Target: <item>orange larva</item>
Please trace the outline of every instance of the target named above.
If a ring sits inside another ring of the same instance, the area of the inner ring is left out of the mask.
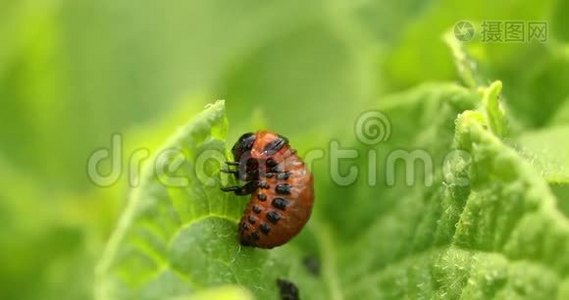
[[[248,246],[263,248],[271,248],[282,245],[287,242],[300,232],[310,217],[314,198],[313,181],[312,175],[305,165],[301,158],[296,155],[296,151],[290,147],[286,138],[275,133],[267,131],[260,131],[255,133],[247,133],[241,136],[232,148],[235,162],[226,162],[230,166],[238,167],[236,170],[222,170],[225,172],[234,174],[237,179],[247,182],[242,186],[233,186],[221,188],[227,192],[233,192],[237,195],[246,195],[251,194],[251,198],[245,210],[239,225],[239,236],[241,244]]]

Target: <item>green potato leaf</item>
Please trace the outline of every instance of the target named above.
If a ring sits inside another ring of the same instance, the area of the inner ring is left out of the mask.
[[[556,207],[556,200],[545,181],[528,162],[513,149],[506,145],[493,133],[491,123],[498,124],[499,115],[487,112],[489,107],[480,107],[480,111],[468,110],[458,116],[452,149],[456,152],[445,161],[445,167],[432,186],[407,194],[399,193],[397,200],[379,199],[375,201],[395,201],[390,206],[382,205],[383,211],[379,212],[373,226],[359,226],[366,229],[346,257],[344,269],[351,279],[345,282],[347,299],[415,299],[419,298],[466,299],[563,299],[567,297],[567,281],[569,249],[569,225],[566,218]],[[382,194],[386,199],[390,194]]]
[[[539,172],[544,179],[553,184],[569,184],[569,152],[566,140],[569,135],[569,126],[566,125],[562,126],[555,126],[544,129],[526,132],[516,139],[516,146],[522,155],[526,157]]]
[[[230,184],[228,177],[219,175],[219,169],[226,155],[225,140],[227,129],[223,101],[212,105],[191,121],[166,143],[163,149],[180,149],[186,159],[170,174],[189,179],[184,187],[167,186],[152,167],[147,167],[141,185],[133,190],[129,203],[97,269],[97,299],[278,299],[277,278],[291,279],[299,288],[302,299],[399,299],[403,298],[528,299],[563,299],[569,296],[569,225],[546,181],[520,153],[503,142],[500,136],[506,132],[505,114],[499,103],[501,84],[497,82],[478,92],[452,84],[429,84],[390,97],[382,102],[383,113],[391,118],[392,138],[382,144],[357,148],[369,150],[379,146],[384,156],[402,149],[423,149],[435,162],[431,183],[416,173],[421,183],[410,186],[398,176],[394,184],[386,184],[382,174],[376,187],[363,179],[350,186],[338,186],[329,175],[329,162],[314,163],[313,169],[316,180],[316,203],[314,215],[302,233],[289,244],[272,250],[255,249],[239,246],[236,234],[236,226],[248,197],[238,197],[220,192],[219,186]],[[308,255],[314,255],[322,267],[318,275],[311,274],[303,264]],[[366,167],[368,157],[361,155],[356,160],[358,167]],[[387,168],[385,156],[378,158],[381,168]],[[155,157],[153,165],[165,163]]]

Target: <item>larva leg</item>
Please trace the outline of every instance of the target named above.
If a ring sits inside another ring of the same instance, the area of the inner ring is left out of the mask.
[[[219,170],[224,173],[233,174],[239,174],[239,171],[237,170],[232,170],[224,169]]]
[[[234,186],[222,187],[221,190],[225,192],[233,192],[237,195],[247,195],[253,193],[257,188],[257,182],[255,181],[251,181],[242,186]]]

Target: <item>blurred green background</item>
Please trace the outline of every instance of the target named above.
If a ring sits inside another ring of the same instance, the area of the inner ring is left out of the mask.
[[[263,124],[296,140],[308,141],[299,148],[309,148],[312,136],[335,136],[331,128],[344,128],[349,134],[353,126],[350,122],[371,103],[392,92],[403,90],[426,81],[458,81],[451,53],[440,37],[458,21],[465,20],[478,24],[485,20],[548,21],[548,40],[544,43],[483,43],[478,35],[466,46],[487,78],[503,80],[508,107],[519,128],[535,129],[552,124],[568,122],[569,97],[569,1],[454,1],[414,0],[392,1],[341,0],[325,1],[230,1],[226,0],[174,1],[0,0],[0,299],[92,299],[93,269],[124,205],[128,189],[126,175],[113,187],[101,188],[89,181],[86,170],[88,156],[97,149],[110,147],[112,133],[122,133],[126,149],[153,147],[205,105],[217,99],[226,99],[231,141],[244,131]]]

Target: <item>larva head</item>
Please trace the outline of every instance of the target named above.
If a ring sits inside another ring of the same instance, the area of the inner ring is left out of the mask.
[[[248,154],[251,150],[256,139],[256,137],[254,133],[250,132],[243,134],[237,141],[232,148],[232,153],[236,162],[241,162],[241,158],[242,158],[244,154]]]
[[[256,139],[256,135],[250,132],[242,135],[237,141],[232,148],[232,152],[235,161],[239,163],[238,172],[235,174],[238,179],[247,181],[256,179],[258,176],[258,164],[257,160],[251,157],[251,151]]]

